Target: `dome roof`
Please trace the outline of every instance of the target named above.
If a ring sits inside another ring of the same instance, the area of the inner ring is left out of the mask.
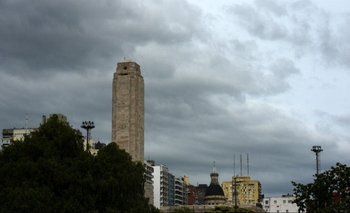
[[[212,182],[208,188],[207,188],[205,196],[210,196],[217,195],[224,196],[224,194],[223,190],[220,185],[216,184],[212,184]]]

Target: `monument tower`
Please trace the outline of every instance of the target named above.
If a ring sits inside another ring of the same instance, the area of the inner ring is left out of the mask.
[[[143,163],[144,159],[144,82],[141,74],[140,67],[136,62],[124,60],[126,61],[119,62],[116,69],[113,80],[112,103],[112,142],[117,143],[120,148],[123,149],[131,155],[133,161],[139,161]]]

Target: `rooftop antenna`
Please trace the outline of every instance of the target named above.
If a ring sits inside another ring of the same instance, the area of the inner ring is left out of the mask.
[[[247,176],[249,176],[249,153],[245,154],[247,155]]]
[[[25,129],[27,129],[28,121],[28,114],[26,112],[25,117]]]
[[[311,151],[313,151],[315,153],[316,157],[316,175],[320,174],[319,173],[320,160],[319,157],[321,151],[322,153],[323,149],[320,147],[322,146],[316,145],[312,147]]]
[[[236,176],[235,172],[236,168],[236,164],[235,160],[236,162],[235,153],[233,156],[233,175]]]
[[[26,112],[25,119],[25,135],[29,134],[28,133],[28,122],[29,120],[28,115]]]
[[[242,154],[240,154],[240,176],[242,177],[243,176],[242,171]]]
[[[213,173],[217,173],[216,166],[215,165],[215,161],[213,161]]]

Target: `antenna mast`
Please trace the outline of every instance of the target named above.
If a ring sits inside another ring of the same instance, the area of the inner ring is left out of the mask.
[[[240,154],[240,176],[242,177],[243,176],[242,171],[242,154]]]
[[[236,168],[236,164],[235,159],[236,161],[235,157],[235,153],[233,156],[233,175],[236,176],[235,172]]]
[[[29,118],[28,120],[28,115],[26,112],[25,119],[25,135],[26,135],[30,134],[28,132],[28,124]]]
[[[245,154],[247,155],[247,176],[249,176],[249,153]]]

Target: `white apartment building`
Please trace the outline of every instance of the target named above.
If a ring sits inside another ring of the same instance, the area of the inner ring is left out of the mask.
[[[184,177],[176,177],[170,173],[168,168],[164,165],[154,165],[154,161],[149,161],[153,166],[153,192],[154,206],[158,208],[166,206],[175,206],[186,205],[188,198],[186,182],[185,183]]]
[[[168,179],[169,173],[168,168],[164,165],[156,165],[158,166],[153,166],[154,171],[153,172],[153,179],[154,187],[153,185],[154,194],[153,199],[154,197],[154,206],[158,208],[162,206],[168,206]]]
[[[264,210],[268,213],[298,213],[298,206],[292,201],[296,198],[294,196],[290,195],[283,195],[280,197],[268,197],[263,199],[262,205]]]

